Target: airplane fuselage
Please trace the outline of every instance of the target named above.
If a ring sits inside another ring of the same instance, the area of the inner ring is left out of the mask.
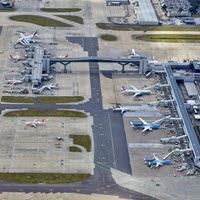
[[[169,160],[158,160],[154,159],[150,160],[151,159],[146,159],[145,162],[148,163],[156,164],[159,163],[161,164],[166,163],[170,163],[173,161]]]
[[[136,93],[145,94],[149,94],[152,92],[149,90],[127,90],[127,89],[121,92],[130,93]]]
[[[143,128],[148,127],[154,128],[158,128],[162,127],[158,124],[132,124],[132,126],[137,127],[141,128],[139,127]]]

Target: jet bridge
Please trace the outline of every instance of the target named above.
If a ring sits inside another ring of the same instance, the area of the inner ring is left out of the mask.
[[[186,109],[179,90],[174,76],[172,71],[171,66],[167,65],[165,67],[165,71],[167,75],[167,80],[171,87],[171,91],[173,98],[174,99],[176,103],[175,103],[178,113],[182,120],[183,124],[183,128],[185,133],[188,137],[189,141],[189,147],[192,149],[194,157],[194,165],[200,169],[200,145],[192,124]]]

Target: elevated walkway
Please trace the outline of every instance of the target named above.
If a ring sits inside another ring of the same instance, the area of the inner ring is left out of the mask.
[[[113,63],[117,63],[121,65],[122,67],[122,72],[124,72],[126,70],[124,69],[126,65],[132,63],[138,65],[140,70],[140,73],[144,73],[146,71],[147,67],[147,58],[143,56],[137,56],[130,58],[117,58],[101,57],[91,56],[89,57],[71,58],[49,58],[50,60],[50,65],[54,64],[58,62],[64,65],[64,69],[65,73],[67,71],[66,68],[67,65],[73,62],[102,62]]]

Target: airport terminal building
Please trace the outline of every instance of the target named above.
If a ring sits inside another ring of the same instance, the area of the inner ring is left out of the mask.
[[[137,0],[137,4],[135,4],[134,8],[138,19],[139,25],[158,25],[159,22],[154,9],[150,0]]]

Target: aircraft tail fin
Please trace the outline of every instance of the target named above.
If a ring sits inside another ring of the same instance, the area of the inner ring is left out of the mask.
[[[54,86],[59,87],[59,85],[57,84]]]
[[[5,80],[8,81],[8,80],[5,76]]]
[[[123,85],[121,88],[121,92],[125,91],[126,89]]]
[[[144,155],[144,160],[147,161],[149,161],[149,159],[145,156]]]
[[[116,107],[112,106],[112,110],[115,110],[115,108]]]
[[[131,120],[130,125],[131,123],[131,127],[134,127],[136,124],[134,120]]]
[[[68,58],[68,54],[64,57],[67,58]]]
[[[13,59],[14,59],[12,55],[10,53],[10,58]]]
[[[34,32],[33,37],[33,38],[37,35],[38,29]]]
[[[44,123],[45,121],[45,119],[42,119],[44,120],[40,121]]]

